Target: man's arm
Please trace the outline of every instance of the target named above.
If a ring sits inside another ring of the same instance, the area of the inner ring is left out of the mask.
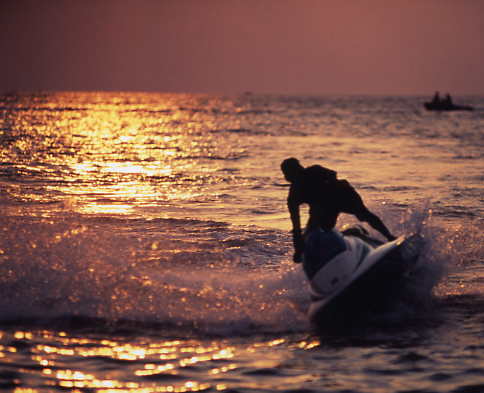
[[[299,203],[293,194],[294,194],[293,190],[291,189],[288,199],[288,208],[292,224],[293,243],[295,251],[293,258],[294,262],[299,263],[301,262],[304,249],[304,244],[300,222]]]
[[[381,220],[380,218],[370,211],[366,207],[356,215],[359,220],[366,222],[372,227],[379,232],[384,236],[390,241],[394,240],[395,238]]]
[[[364,204],[362,199],[360,196],[348,182],[342,181],[341,183],[345,189],[345,197],[347,204],[345,211],[355,215],[360,221],[366,222],[373,228],[379,232],[389,240],[394,240],[395,238],[384,224],[380,218],[369,210]]]

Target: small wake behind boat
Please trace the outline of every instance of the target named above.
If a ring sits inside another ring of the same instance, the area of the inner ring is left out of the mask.
[[[307,234],[303,266],[310,283],[311,303],[309,310],[309,319],[318,325],[325,325],[329,323],[342,323],[354,321],[356,316],[366,312],[384,312],[389,310],[408,279],[423,247],[424,241],[419,235],[403,236],[393,241],[378,246],[376,240],[369,237],[359,230],[354,228],[344,234],[335,230],[326,232],[319,229],[312,230]]]

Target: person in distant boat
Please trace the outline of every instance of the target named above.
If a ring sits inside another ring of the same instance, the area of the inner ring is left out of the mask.
[[[440,95],[438,91],[437,91],[434,96],[432,100],[432,104],[440,104],[441,102]]]
[[[354,215],[361,221],[366,222],[389,240],[394,240],[395,238],[379,218],[367,209],[360,196],[347,180],[338,180],[336,171],[317,165],[304,168],[296,158],[288,158],[281,163],[281,169],[287,181],[291,183],[287,200],[292,226],[293,242],[295,251],[294,256],[294,262],[301,262],[304,249],[304,242],[301,229],[299,207],[303,203],[309,204],[309,218],[306,230],[319,227],[326,231],[331,231],[335,227],[339,213],[346,213]]]
[[[449,93],[447,93],[442,103],[444,106],[445,107],[449,107],[453,106],[453,102],[451,97]]]

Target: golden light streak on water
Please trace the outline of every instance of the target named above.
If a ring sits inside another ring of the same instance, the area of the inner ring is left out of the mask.
[[[64,388],[75,388],[82,389],[86,388],[95,389],[104,392],[119,391],[119,389],[126,391],[167,392],[193,392],[208,389],[212,384],[204,383],[200,383],[192,380],[179,384],[173,384],[139,389],[140,385],[135,382],[124,382],[111,379],[97,379],[95,375],[77,370],[67,369],[55,370],[47,367],[42,370],[42,374],[55,378],[55,385]],[[178,368],[187,366],[200,362],[223,358],[227,356],[233,356],[230,351],[221,350],[210,356],[196,356],[186,359],[182,359],[176,364],[169,363],[165,365],[158,365],[151,363],[145,364],[144,369],[135,371],[135,375],[139,377],[148,376],[169,372],[174,370],[174,374],[178,374]],[[148,352],[153,352],[148,350],[128,345],[115,347],[113,352],[114,358],[130,361],[135,361],[144,358]],[[86,356],[108,356],[108,353],[101,351],[97,353],[90,351],[84,354]],[[43,347],[48,353],[54,353],[68,355],[64,350],[54,351],[52,347],[47,348]],[[235,368],[235,364],[219,369],[219,372],[226,372]],[[217,389],[221,389],[222,385],[217,385]],[[116,357],[116,353],[124,354]],[[132,356],[126,356],[128,352]]]
[[[308,350],[319,347],[321,344],[319,340],[313,340],[311,341],[303,341],[298,344],[298,347],[305,350]]]
[[[17,157],[17,169],[35,174],[39,172],[38,162],[42,162],[42,173],[51,175],[47,187],[48,191],[62,200],[67,208],[81,213],[98,214],[129,214],[137,206],[145,206],[155,200],[190,200],[200,195],[198,172],[202,176],[206,169],[197,170],[197,160],[190,158],[199,155],[210,157],[216,155],[216,150],[224,148],[213,135],[201,133],[199,121],[190,121],[191,112],[180,110],[179,97],[166,94],[155,98],[151,95],[139,93],[126,95],[110,94],[99,95],[97,100],[91,101],[95,95],[90,93],[88,99],[77,93],[53,93],[40,96],[40,108],[29,110],[21,99],[16,105],[22,109],[12,121],[12,132],[30,136],[16,138],[6,153],[12,157]],[[33,189],[13,185],[9,187],[9,193],[21,200],[44,202],[44,197]],[[216,128],[207,115],[203,122],[205,128]],[[65,108],[65,100],[72,100],[75,95],[75,102]],[[147,178],[157,179],[153,183],[147,182]]]
[[[154,375],[166,372],[167,371],[173,370],[175,369],[175,365],[170,363],[171,364],[161,365],[149,364],[145,364],[145,369],[143,370],[139,370],[135,371],[135,375],[140,376],[147,376]]]
[[[230,363],[225,365],[213,367],[213,361],[227,360],[234,358],[236,350],[234,346],[221,346],[222,342],[217,343],[197,340],[170,340],[135,344],[118,342],[114,340],[86,338],[71,336],[64,332],[39,331],[33,332],[19,330],[12,333],[12,337],[23,342],[36,341],[40,338],[51,339],[55,337],[59,345],[38,344],[33,346],[31,360],[40,366],[39,372],[46,378],[46,384],[56,388],[67,389],[74,391],[85,389],[95,389],[99,392],[194,392],[208,389],[223,390],[228,387],[222,383],[206,383],[193,378],[184,381],[153,386],[147,386],[133,380],[126,376],[126,380],[120,380],[114,377],[99,378],[96,371],[88,372],[79,368],[61,366],[63,357],[93,359],[101,358],[114,359],[135,365],[139,362],[146,361],[141,369],[132,370],[132,378],[152,377],[161,374],[168,377],[172,375],[179,377],[184,368],[206,363],[206,376],[215,376],[237,370],[237,363]],[[266,348],[284,342],[284,340],[272,340],[265,343]],[[16,352],[17,348],[1,346],[0,351]],[[159,363],[160,360],[169,360],[165,363]],[[14,391],[22,392],[21,388]],[[199,376],[203,378],[203,373]]]
[[[218,368],[215,368],[209,371],[210,374],[215,375],[230,372],[228,371],[234,370],[237,368],[237,364],[233,363],[234,364],[229,364],[229,365]]]
[[[145,388],[133,387],[126,386],[126,389],[121,388],[123,392],[129,392],[152,393],[173,393],[194,392],[206,390],[212,387],[212,385],[207,383],[200,383],[193,381],[188,381],[181,385],[173,385],[157,386]],[[115,389],[100,389],[98,393],[120,393],[119,387]],[[216,385],[216,390],[222,390],[224,389],[219,387],[222,385]]]
[[[33,336],[31,332],[20,331],[17,331],[14,333],[14,337],[17,339],[23,339],[30,340],[34,337]]]

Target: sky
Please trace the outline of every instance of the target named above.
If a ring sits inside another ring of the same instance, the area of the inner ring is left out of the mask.
[[[236,94],[243,92],[297,94],[389,94],[402,95],[421,94],[432,95],[437,90],[455,95],[484,94],[484,1],[477,0],[83,0],[0,0],[0,91],[76,90],[91,91],[95,90],[185,92]]]

